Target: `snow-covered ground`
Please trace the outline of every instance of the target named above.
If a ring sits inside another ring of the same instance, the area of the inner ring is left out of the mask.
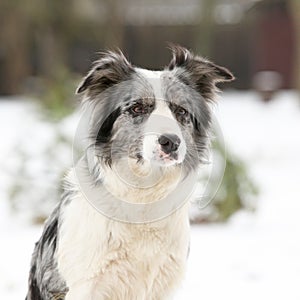
[[[252,214],[248,212],[240,212],[234,215],[227,224],[212,224],[192,227],[191,250],[186,279],[181,289],[175,299],[201,299],[210,300],[229,299],[233,300],[300,299],[300,167],[300,102],[295,92],[281,92],[271,103],[261,103],[254,92],[226,92],[221,98],[216,112],[227,144],[233,152],[247,162],[252,176],[261,190],[257,200],[257,211]],[[0,232],[1,236],[0,275],[0,299],[12,300],[24,299],[26,288],[30,257],[34,243],[40,235],[41,227],[28,224],[25,219],[13,216],[9,209],[6,192],[9,178],[2,166],[9,157],[11,150],[19,136],[25,134],[35,143],[34,134],[37,124],[33,119],[32,105],[19,100],[11,101],[0,100],[0,134],[1,138],[0,153]]]

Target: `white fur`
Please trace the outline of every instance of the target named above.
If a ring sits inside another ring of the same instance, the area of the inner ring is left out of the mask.
[[[120,160],[117,165],[114,165],[110,168],[105,169],[105,174],[103,177],[103,183],[108,191],[113,195],[118,198],[131,203],[150,203],[154,201],[158,201],[164,198],[177,187],[182,174],[180,166],[173,166],[166,168],[162,168],[149,164],[137,165],[135,160]]]
[[[125,300],[146,300],[169,299],[183,277],[189,241],[188,203],[186,204],[170,216],[162,220],[146,224],[131,224],[118,222],[103,216],[92,207],[80,193],[63,211],[61,227],[58,244],[58,267],[69,288],[66,300],[114,299]],[[69,181],[76,184],[73,176],[69,176]],[[140,190],[141,198],[143,192]]]
[[[178,136],[181,141],[178,151],[178,159],[170,162],[168,165],[179,163],[183,162],[186,152],[186,144],[183,138],[181,130],[170,109],[165,101],[156,101],[156,109],[152,113],[148,119],[145,125],[144,137],[143,146],[143,155],[144,159],[148,160],[154,163],[166,164],[166,162],[159,159],[160,148],[161,148],[158,142],[159,135],[168,134],[174,134]]]
[[[163,100],[162,88],[161,81],[161,76],[163,72],[161,71],[154,71],[140,68],[136,68],[136,71],[140,73],[142,76],[146,78],[146,79],[152,87],[154,92],[155,98],[159,100]]]

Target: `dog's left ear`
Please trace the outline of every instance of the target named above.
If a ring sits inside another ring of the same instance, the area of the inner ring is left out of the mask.
[[[130,75],[134,72],[134,68],[128,61],[120,50],[115,52],[111,51],[102,54],[102,57],[94,63],[94,67],[90,71],[80,84],[76,91],[77,95],[84,92],[91,93],[99,93],[112,86],[124,80],[129,79]]]
[[[168,67],[170,71],[171,70],[177,69],[177,73],[179,78],[185,83],[189,85],[193,85],[201,95],[205,98],[209,100],[213,100],[216,91],[218,90],[216,86],[217,82],[228,82],[234,80],[235,78],[231,72],[224,67],[219,66],[199,56],[193,55],[190,51],[183,47],[176,45],[172,45],[171,48],[173,56],[171,61]]]

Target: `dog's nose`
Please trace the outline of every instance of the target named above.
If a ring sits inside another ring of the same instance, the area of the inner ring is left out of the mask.
[[[177,135],[173,134],[163,134],[165,135],[161,135],[158,139],[158,142],[161,146],[162,150],[167,154],[169,154],[177,150],[179,146],[181,141],[179,137]]]

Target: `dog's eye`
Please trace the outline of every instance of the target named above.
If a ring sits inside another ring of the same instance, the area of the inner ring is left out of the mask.
[[[184,108],[180,107],[179,106],[176,110],[176,114],[179,116],[186,116],[188,112]]]
[[[142,104],[138,103],[131,107],[131,111],[135,114],[144,114],[146,112],[145,108]]]

